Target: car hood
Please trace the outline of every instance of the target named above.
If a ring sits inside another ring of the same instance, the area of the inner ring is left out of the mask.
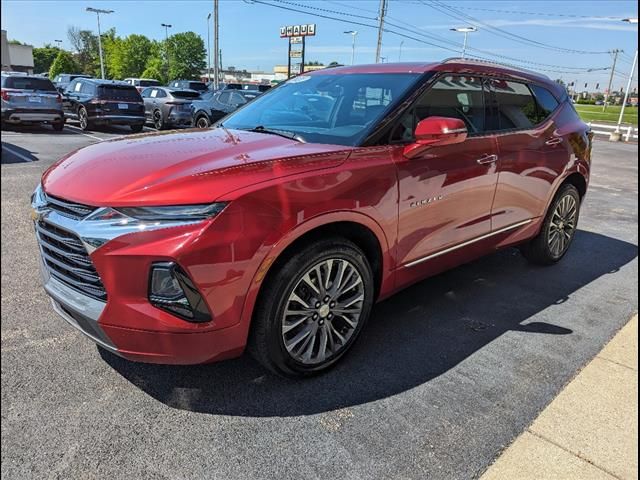
[[[97,143],[71,153],[52,166],[43,176],[42,184],[46,193],[75,202],[97,206],[129,206],[195,204],[224,200],[225,195],[244,187],[286,176],[339,166],[348,156],[353,147],[333,145],[302,143],[275,135],[217,128],[209,130],[195,130],[135,135]]]

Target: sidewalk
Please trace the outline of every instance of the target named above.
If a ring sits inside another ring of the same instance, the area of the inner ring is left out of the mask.
[[[636,314],[608,344],[547,407],[526,431],[515,440],[483,475],[481,480],[508,479],[519,480],[626,479],[638,479],[638,318]]]

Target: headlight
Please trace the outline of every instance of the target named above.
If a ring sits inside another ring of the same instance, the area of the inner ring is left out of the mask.
[[[223,202],[210,204],[198,205],[164,206],[140,207],[118,207],[113,209],[128,217],[143,221],[190,221],[203,220],[216,215],[222,211],[227,204]]]

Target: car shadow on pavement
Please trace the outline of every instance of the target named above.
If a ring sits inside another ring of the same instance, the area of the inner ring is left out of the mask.
[[[506,332],[513,331],[552,335],[570,335],[574,332],[565,326],[527,321],[533,316],[551,306],[563,303],[577,290],[602,276],[614,273],[637,257],[637,245],[595,233],[580,230],[576,235],[574,245],[563,261],[553,267],[535,267],[527,263],[515,249],[507,249],[419,283],[377,305],[370,321],[352,351],[335,368],[318,377],[301,380],[282,378],[267,372],[248,356],[216,364],[193,366],[163,366],[130,362],[100,348],[103,359],[125,378],[152,397],[173,408],[212,414],[248,416],[293,416],[320,413],[386,398],[422,384],[448,371]]]
[[[2,149],[1,154],[1,158],[0,163],[4,164],[8,164],[32,162],[40,160],[32,152],[26,149],[10,143],[6,142],[1,142]]]

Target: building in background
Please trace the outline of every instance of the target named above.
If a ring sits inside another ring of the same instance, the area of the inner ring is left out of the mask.
[[[33,74],[34,63],[33,58],[33,46],[29,45],[24,45],[9,43],[6,30],[1,30],[1,67],[2,71],[12,71]]]

